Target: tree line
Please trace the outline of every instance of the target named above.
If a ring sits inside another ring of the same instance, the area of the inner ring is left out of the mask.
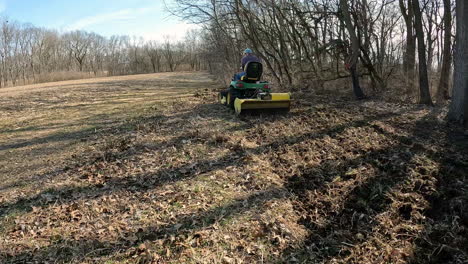
[[[249,46],[262,58],[267,70],[267,78],[286,89],[311,89],[320,90],[334,85],[340,80],[351,80],[353,93],[358,98],[364,98],[369,95],[387,95],[428,105],[435,103],[443,104],[452,97],[452,106],[451,117],[456,120],[461,120],[460,110],[464,96],[455,89],[451,89],[453,82],[462,84],[464,80],[453,79],[453,56],[455,48],[455,29],[460,32],[462,17],[460,13],[466,13],[466,3],[462,0],[419,0],[277,0],[176,0],[174,4],[168,7],[174,14],[188,21],[203,25],[204,29],[203,40],[215,56],[208,57],[207,63],[212,72],[222,79],[229,79],[231,73],[236,71],[242,50]],[[468,45],[457,44],[458,55],[464,54],[462,49]],[[457,56],[458,64],[465,65],[462,56]],[[457,42],[461,41],[462,34],[457,32]],[[454,23],[455,12],[459,19]]]
[[[205,67],[202,59],[204,55],[198,32],[189,32],[183,41],[175,41],[167,37],[162,41],[146,41],[142,38],[126,36],[118,36],[104,37],[95,33],[83,31],[76,31],[61,33],[55,30],[36,27],[30,24],[24,24],[12,21],[6,18],[0,18],[0,87],[11,86],[66,79],[81,78],[95,76],[106,76],[184,70],[199,70]]]

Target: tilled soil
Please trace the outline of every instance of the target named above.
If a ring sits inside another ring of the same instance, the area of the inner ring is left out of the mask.
[[[18,132],[10,132],[10,140],[19,139],[17,143],[1,143],[0,152],[17,151],[15,162],[27,172],[12,173],[0,186],[0,262],[5,263],[462,263],[468,262],[468,143],[456,126],[445,123],[445,108],[429,108],[373,101],[357,101],[297,95],[292,111],[285,115],[249,115],[238,118],[228,109],[216,103],[216,85],[204,74],[183,73],[148,76],[127,80],[124,88],[117,82],[106,82],[106,87],[88,82],[65,100],[79,109],[68,113],[65,105],[55,103],[51,91],[26,98],[20,95],[25,105],[31,105],[27,98],[41,98],[44,104],[16,112],[31,111],[39,114],[54,106],[65,112],[57,122],[87,125],[90,119],[98,133],[62,133],[68,144],[54,146],[53,156],[46,146],[56,141],[45,140],[42,147],[26,155],[32,144],[17,138],[30,136],[16,119]],[[39,162],[40,170],[28,167],[28,159],[54,160],[55,172],[42,177],[36,173],[50,167],[47,161]],[[131,94],[119,108],[98,107],[89,112],[81,111],[91,104],[87,92],[102,105],[112,105],[122,101],[122,94]],[[74,120],[72,113],[80,113],[80,122]],[[7,173],[14,169],[1,169]],[[47,130],[40,135],[47,137]]]

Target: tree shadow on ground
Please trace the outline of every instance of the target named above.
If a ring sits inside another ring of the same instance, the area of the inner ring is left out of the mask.
[[[357,160],[341,164],[341,173],[333,175],[346,177],[346,168],[369,165],[376,169],[374,175],[355,185],[349,193],[345,193],[344,203],[337,211],[328,204],[318,207],[309,194],[317,191],[316,185],[321,183],[323,179],[317,180],[317,174],[306,174],[300,177],[290,177],[288,189],[298,196],[295,209],[305,216],[300,223],[309,230],[310,234],[299,249],[292,247],[284,251],[278,261],[293,262],[298,259],[305,260],[309,263],[326,263],[330,262],[357,263],[371,262],[376,263],[388,263],[401,261],[416,263],[463,263],[467,261],[467,251],[466,227],[457,229],[458,233],[452,236],[440,233],[453,231],[453,219],[463,219],[463,211],[468,209],[467,188],[460,189],[460,179],[466,180],[466,163],[457,163],[454,155],[460,155],[467,159],[466,144],[464,150],[458,147],[455,151],[448,148],[460,145],[460,141],[450,140],[452,132],[435,119],[438,113],[433,110],[428,116],[416,121],[412,132],[407,136],[402,136],[373,125],[377,131],[398,142],[390,148],[365,154]],[[352,250],[366,243],[372,243],[372,239],[379,236],[385,240],[390,236],[395,238],[400,235],[408,238],[396,238],[408,241],[414,246],[414,255],[396,251],[386,252],[382,250],[377,258],[371,260],[355,254]],[[384,233],[376,227],[382,217],[387,217],[389,221],[422,221],[426,223],[424,232],[415,238],[411,231],[399,230],[400,234],[393,233],[389,230]],[[418,208],[415,200],[409,196],[405,198],[395,198],[395,192],[399,192],[403,196],[416,193],[429,202],[429,210]],[[431,161],[438,163],[440,168],[438,172],[430,171],[413,158],[424,155]],[[454,210],[449,204],[450,199],[458,201],[461,196],[465,196],[465,203]],[[318,210],[322,210],[326,224],[317,224],[313,215]],[[438,138],[431,134],[441,128],[447,138]],[[435,151],[430,144],[440,144],[443,148]],[[424,221],[416,217],[422,213]],[[400,199],[397,203],[393,203],[392,199]],[[454,195],[454,188],[458,189]],[[397,204],[398,208],[391,208]]]
[[[70,203],[75,199],[73,193],[79,193],[80,197],[87,196],[89,200],[113,192],[121,191],[144,192],[162,185],[171,183],[223,168],[229,165],[244,166],[243,158],[249,154],[262,154],[277,150],[282,147],[299,143],[304,140],[319,139],[326,136],[335,136],[349,128],[369,126],[371,122],[387,118],[394,114],[379,114],[371,116],[366,119],[355,121],[314,132],[295,135],[286,139],[280,138],[269,143],[253,148],[246,149],[240,148],[232,149],[233,153],[214,159],[207,159],[199,162],[191,168],[189,173],[181,173],[181,167],[163,169],[155,174],[142,174],[137,177],[113,179],[109,179],[103,186],[95,186],[50,190],[31,198],[4,205],[4,213],[13,210],[29,210],[33,207],[46,207],[53,202]],[[261,193],[255,193],[244,199],[237,200],[229,204],[193,215],[174,220],[174,222],[161,226],[154,226],[138,232],[138,240],[129,242],[124,238],[118,241],[74,240],[60,241],[50,246],[31,251],[24,252],[11,256],[4,256],[5,262],[15,262],[29,260],[41,260],[49,258],[64,262],[81,248],[87,248],[89,252],[95,252],[95,257],[110,256],[134,246],[146,240],[154,240],[161,236],[192,231],[212,225],[220,214],[238,215],[255,208],[262,208],[262,204],[269,200],[288,197],[292,184],[286,188],[280,187],[274,187]],[[312,187],[317,189],[324,188],[325,184],[332,179],[328,178]],[[183,120],[193,117],[193,111],[179,116]],[[182,138],[190,138],[191,135],[183,135],[171,142],[165,144],[172,144]],[[317,169],[325,171],[330,164],[325,164]],[[347,161],[351,165],[358,161]],[[368,154],[369,159],[376,152]],[[212,106],[202,106],[212,110]],[[50,192],[55,196],[50,200]],[[192,219],[199,219],[195,223]],[[342,163],[337,161],[337,166]],[[220,144],[214,141],[213,144]]]
[[[22,261],[43,260],[55,261],[55,263],[66,263],[70,261],[76,261],[82,258],[90,258],[109,257],[137,246],[146,241],[153,241],[170,237],[171,236],[181,236],[188,233],[208,228],[218,223],[224,218],[233,217],[252,210],[261,210],[263,206],[266,202],[276,199],[281,199],[285,197],[285,191],[279,188],[273,188],[265,191],[255,193],[243,199],[238,199],[228,204],[201,212],[195,215],[189,215],[182,217],[171,223],[162,225],[156,225],[143,229],[139,229],[136,233],[126,234],[120,239],[116,241],[103,241],[95,239],[87,239],[58,241],[47,247],[39,248],[32,252],[21,252],[20,254],[12,256],[4,256],[5,263],[18,263]],[[91,252],[84,257],[81,252]],[[172,254],[179,254],[175,250]]]
[[[467,177],[468,167],[468,140],[463,135],[463,131],[458,125],[444,122],[440,123],[436,118],[440,113],[440,109],[436,108],[425,118],[418,123],[414,133],[428,140],[431,134],[429,128],[433,128],[435,131],[440,130],[437,137],[431,139],[435,143],[439,144],[441,151],[432,155],[432,158],[439,163],[439,172],[435,177],[437,180],[436,187],[437,192],[424,196],[429,203],[428,209],[423,213],[426,217],[424,224],[424,230],[415,241],[415,257],[413,263],[468,263],[468,181]]]
[[[208,146],[219,147],[225,143],[223,138],[210,137],[211,135],[202,134],[198,132],[199,128],[193,125],[189,121],[196,118],[209,119],[219,119],[229,121],[237,120],[231,114],[229,110],[222,106],[209,103],[198,105],[180,113],[169,115],[154,114],[133,119],[128,122],[119,123],[115,126],[100,130],[96,135],[96,129],[86,129],[69,133],[58,133],[24,142],[0,146],[0,150],[6,150],[65,140],[86,140],[91,137],[106,138],[110,136],[120,138],[109,147],[116,148],[117,152],[105,150],[96,157],[92,157],[58,170],[53,173],[47,173],[36,178],[50,177],[50,175],[58,176],[57,172],[64,174],[77,167],[98,162],[111,162],[123,158],[129,159],[148,152],[150,153],[164,150],[175,146],[180,147],[185,140],[194,143],[201,143]],[[11,203],[0,204],[0,217],[11,211],[17,212],[29,212],[34,207],[45,207],[56,202],[73,202],[74,193],[78,193],[95,198],[99,196],[127,189],[133,189],[142,191],[183,179],[190,178],[203,173],[222,168],[240,159],[242,155],[233,155],[241,150],[239,149],[218,159],[209,159],[198,161],[195,167],[190,164],[185,164],[178,167],[172,167],[165,168],[154,174],[145,174],[123,178],[111,178],[101,183],[84,187],[64,186],[58,189],[47,189],[33,197],[23,198]],[[172,130],[177,126],[182,132],[187,126],[189,131],[171,139],[148,148],[141,147],[129,149],[131,142],[127,135],[132,131],[137,131],[144,133],[159,131]],[[225,129],[226,133],[246,130],[254,125],[250,122],[243,122]],[[223,147],[232,148],[231,144]],[[76,158],[82,155],[76,153]],[[191,169],[185,170],[186,166]]]

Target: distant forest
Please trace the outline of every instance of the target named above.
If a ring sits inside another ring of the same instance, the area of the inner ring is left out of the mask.
[[[198,70],[202,69],[200,57],[201,46],[199,42],[198,33],[194,31],[188,32],[184,41],[175,41],[168,37],[163,41],[146,41],[142,38],[133,36],[114,36],[107,38],[95,33],[83,31],[76,31],[61,33],[55,30],[36,27],[30,24],[22,24],[3,17],[0,21],[0,83],[0,87],[70,79],[88,78],[95,76],[106,76],[161,72],[162,71],[175,71],[180,69],[189,70]]]

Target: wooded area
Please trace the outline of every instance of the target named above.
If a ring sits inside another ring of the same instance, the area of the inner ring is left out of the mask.
[[[432,106],[435,97],[437,103],[442,104],[451,98],[453,42],[456,25],[454,24],[455,2],[448,0],[392,0],[374,1],[364,0],[342,1],[308,0],[280,1],[262,0],[252,1],[230,0],[215,1],[205,0],[192,1],[186,0],[178,0],[175,5],[169,7],[175,14],[186,20],[204,25],[203,41],[212,53],[220,56],[208,56],[210,69],[221,79],[226,79],[237,69],[241,49],[251,46],[263,60],[268,70],[269,79],[285,89],[290,90],[343,91],[343,81],[351,78],[354,94],[358,99],[377,95],[398,100],[412,101]],[[462,101],[464,97],[453,91],[455,105]],[[464,12],[464,1],[458,1],[458,12]],[[460,44],[457,52],[463,53],[464,45]],[[456,42],[464,41],[461,32]],[[451,115],[452,119],[460,121],[460,116]],[[462,25],[462,19],[458,19],[458,28]]]
[[[0,22],[1,31],[0,36],[0,87],[72,79],[87,78],[97,76],[109,76],[146,73],[154,73],[163,71],[190,70],[199,70],[203,67],[199,54],[194,52],[201,48],[195,32],[189,32],[185,40],[176,42],[167,36],[164,41],[146,41],[142,38],[126,36],[114,36],[107,38],[97,34],[84,31],[77,31],[61,33],[55,30],[39,28],[29,24],[23,24],[3,18]]]

